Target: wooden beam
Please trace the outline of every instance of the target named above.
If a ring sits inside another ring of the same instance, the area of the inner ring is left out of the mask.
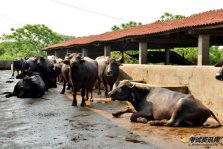
[[[203,34],[204,35],[205,34],[218,36],[220,36],[218,35],[223,36],[223,30],[216,30],[218,29],[210,30],[205,29],[207,30],[202,29],[204,30],[196,30],[190,29],[189,31],[188,29],[188,34],[193,35],[193,34],[198,35]]]

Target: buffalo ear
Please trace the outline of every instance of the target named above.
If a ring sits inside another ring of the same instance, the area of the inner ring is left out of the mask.
[[[63,60],[62,62],[67,65],[71,64],[70,63],[70,60],[66,59],[67,60]]]
[[[122,66],[122,63],[119,63],[118,61],[117,66]]]
[[[85,61],[82,57],[80,60],[80,64],[86,63],[85,62]]]

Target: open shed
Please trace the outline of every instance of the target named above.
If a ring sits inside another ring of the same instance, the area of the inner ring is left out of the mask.
[[[218,9],[220,10],[215,10],[201,13],[190,16],[183,19],[168,21],[157,21],[153,23],[130,28],[116,31],[108,32],[101,34],[77,38],[50,46],[42,49],[46,50],[48,55],[55,55],[59,57],[63,57],[67,53],[76,52],[80,52],[84,56],[88,56],[94,58],[101,55],[110,56],[111,51],[139,50],[139,63],[143,64],[147,63],[147,49],[165,49],[165,54],[166,62],[168,63],[170,56],[170,49],[180,47],[198,47],[198,65],[209,65],[209,47],[214,45],[219,46],[223,45],[223,9]]]

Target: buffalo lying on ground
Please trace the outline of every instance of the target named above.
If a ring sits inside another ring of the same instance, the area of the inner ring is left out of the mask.
[[[137,84],[134,84],[124,79],[113,91],[109,92],[109,96],[114,100],[118,100],[122,101],[126,100],[131,103],[135,110],[129,109],[113,113],[113,116],[118,117],[122,114],[128,112],[133,113],[131,117],[131,121],[136,122],[142,122],[146,123],[147,121],[151,121],[150,123],[151,125],[168,126],[201,126],[208,118],[212,116],[219,124],[215,127],[222,126],[220,122],[213,113],[213,112],[204,106],[200,101],[195,99],[192,95],[169,90],[165,88],[144,87]]]
[[[219,80],[223,81],[223,61],[218,62],[215,66],[216,67],[222,67],[220,69],[216,74],[215,78]]]
[[[110,92],[112,90],[113,86],[116,81],[119,74],[119,68],[120,64],[119,61],[120,61],[122,57],[118,60],[117,61],[114,59],[109,57],[103,56],[99,56],[101,57],[97,57],[96,60],[98,64],[98,77],[97,81],[98,85],[98,94],[101,94],[100,90],[100,86],[101,82],[103,83],[105,90],[105,96],[109,95],[108,94],[107,86],[108,84],[110,88]]]
[[[18,82],[17,83],[14,88],[13,92],[8,92],[6,96],[7,98],[13,96],[17,96],[19,98],[33,98],[42,97],[45,93],[45,84],[39,75],[33,75],[31,76],[26,76]]]
[[[97,74],[98,66],[96,61],[91,59],[87,57],[82,57],[81,54],[77,53],[72,53],[68,58],[70,66],[70,77],[72,88],[73,95],[73,99],[72,106],[77,106],[76,94],[80,89],[82,98],[81,106],[85,106],[85,94],[87,98],[86,101],[88,98],[88,94],[90,91],[91,95],[91,101],[92,99],[92,92],[94,84],[97,78]]]

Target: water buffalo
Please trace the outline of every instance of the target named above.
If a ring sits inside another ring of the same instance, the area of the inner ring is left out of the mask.
[[[17,82],[17,83],[14,88],[13,92],[8,92],[8,94],[6,96],[7,98],[13,96],[17,96],[19,98],[24,98],[28,97],[29,98],[33,98],[42,97],[44,95],[45,91],[45,84],[39,75],[32,75],[30,76],[25,76],[24,78]]]
[[[22,72],[24,64],[24,59],[17,59],[19,60],[15,60],[12,62],[13,66],[13,71],[12,75],[14,78],[14,72],[17,71],[17,75],[19,75],[19,71],[21,71]]]
[[[223,61],[218,62],[216,65],[215,63],[215,67],[221,67],[219,71],[216,73],[215,78],[219,80],[223,81]]]
[[[109,57],[103,56],[99,56],[101,57],[97,57],[96,60],[98,64],[98,77],[97,81],[98,85],[98,94],[100,94],[100,86],[101,82],[103,83],[105,90],[105,96],[109,95],[108,94],[107,85],[111,86],[110,87],[110,91],[112,90],[113,86],[116,81],[119,74],[119,68],[120,64],[119,62],[122,58],[122,57],[118,60],[117,61],[114,59]]]
[[[56,87],[56,79],[57,75],[54,69],[54,65],[51,62],[51,61],[43,57],[38,57],[36,58],[30,58],[24,62],[23,72],[19,75],[18,74],[17,78],[20,79],[24,78],[27,74],[27,72],[38,72],[40,75],[42,79],[45,83],[46,85],[46,90],[47,90],[51,87]]]
[[[136,122],[142,122],[146,123],[147,121],[151,121],[150,124],[160,126],[201,126],[208,118],[212,116],[218,122],[218,126],[221,126],[221,124],[212,111],[205,107],[200,101],[196,99],[190,94],[185,94],[164,88],[154,87],[147,87],[137,84],[132,83],[124,79],[113,91],[109,92],[109,96],[114,100],[118,100],[122,101],[126,100],[131,103],[135,110],[129,109],[113,113],[113,116],[118,117],[122,114],[128,112],[133,113],[131,117],[131,121]]]
[[[70,85],[71,87],[70,82],[70,66],[66,64],[61,64],[61,77],[63,81],[63,87],[60,93],[60,94],[64,94],[66,86],[67,86],[67,89],[70,89]]]
[[[94,84],[97,78],[98,72],[97,74],[98,67],[97,62],[87,57],[82,57],[80,53],[73,53],[69,56],[70,72],[71,82],[72,86],[73,98],[72,106],[77,106],[76,94],[81,88],[81,93],[82,99],[81,106],[85,106],[85,95],[87,95],[87,100],[88,98],[88,92],[90,92],[91,94],[91,98],[92,100],[92,92]]]

